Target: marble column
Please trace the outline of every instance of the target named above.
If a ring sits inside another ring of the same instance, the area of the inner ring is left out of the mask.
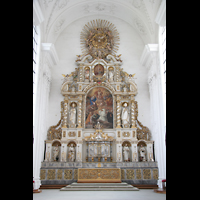
[[[133,144],[131,145],[132,149],[132,162],[138,162],[138,155],[137,151],[138,153],[137,144],[138,141],[135,141],[131,143]]]
[[[76,149],[76,162],[82,162],[82,144],[78,143],[80,144],[77,144]]]
[[[51,142],[47,142],[46,140],[46,149],[45,158],[45,162],[51,162],[51,146],[52,148]]]
[[[147,145],[147,161],[154,161],[153,156],[153,141],[146,141]]]
[[[61,162],[66,162],[67,160],[66,161],[67,157],[67,144],[66,143],[62,143],[61,148]]]
[[[68,100],[65,99],[64,104],[63,118],[63,128],[67,128],[67,119],[68,105]]]
[[[116,162],[122,162],[122,155],[123,157],[122,152],[122,144],[121,143],[117,143],[116,146],[116,154],[117,152],[116,158]]]

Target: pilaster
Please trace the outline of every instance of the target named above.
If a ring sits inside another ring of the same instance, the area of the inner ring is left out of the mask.
[[[166,26],[166,0],[162,0],[161,4],[159,8],[156,16],[155,21],[159,26]]]
[[[166,177],[166,152],[165,139],[164,124],[164,119],[162,101],[162,91],[160,86],[161,84],[160,71],[160,67],[158,49],[158,44],[147,44],[149,45],[145,45],[140,61],[143,66],[145,66],[148,70],[148,79],[150,98],[151,121],[151,126],[152,138],[155,142],[155,147],[154,145],[155,153],[155,160],[158,161],[159,175],[159,179],[158,183],[159,187],[163,187],[161,183],[160,185],[161,177],[162,179]],[[148,150],[152,149],[152,146],[151,148],[149,147],[153,145],[147,146]],[[152,159],[148,156],[148,161]]]
[[[44,20],[44,16],[41,9],[39,4],[38,1],[39,0],[33,0],[33,23],[34,25],[38,25],[42,23]]]

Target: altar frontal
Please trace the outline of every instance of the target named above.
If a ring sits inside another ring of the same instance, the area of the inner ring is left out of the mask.
[[[92,169],[86,168],[79,168],[78,171],[78,183],[121,183],[121,169],[119,168],[101,169],[96,168]]]

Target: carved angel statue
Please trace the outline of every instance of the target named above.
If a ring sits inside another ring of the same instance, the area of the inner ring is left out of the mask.
[[[61,80],[63,80],[63,83],[67,81],[70,81],[72,74],[68,75],[70,74],[65,74],[67,75],[63,74],[61,75],[65,78]]]
[[[76,54],[77,58],[76,62],[78,61],[82,61],[81,60],[82,55],[77,55]]]
[[[114,55],[114,56],[118,62],[119,61],[122,62],[121,57],[120,59],[121,53],[120,55],[116,56],[118,55]]]

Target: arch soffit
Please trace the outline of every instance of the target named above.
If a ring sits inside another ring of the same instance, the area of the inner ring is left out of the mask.
[[[46,34],[47,42],[55,43],[55,42],[62,31],[69,25],[75,21],[84,17],[90,16],[94,16],[94,18],[100,17],[97,12],[87,12],[83,12],[82,7],[87,7],[89,2],[85,1],[87,2],[77,4],[69,7],[67,7],[55,17],[54,18],[53,22],[51,22],[51,24],[46,27]],[[148,27],[148,24],[144,18],[144,17],[136,8],[117,2],[111,2],[113,3],[109,2],[116,7],[120,8],[118,12],[114,12],[117,14],[111,13],[113,12],[106,13],[102,13],[104,17],[105,16],[110,16],[118,18],[124,21],[133,27],[141,36],[145,44],[146,43],[151,43],[152,38],[151,35],[150,31]],[[139,31],[141,31],[139,27],[143,27],[143,33]],[[134,24],[134,23],[139,24],[137,23],[141,24],[139,26]],[[124,15],[123,13],[127,13],[129,15]],[[130,22],[130,16],[132,20]]]
[[[67,145],[68,147],[70,143],[74,143],[76,148],[77,144],[78,143],[74,140],[69,140],[68,142],[67,140]]]
[[[140,141],[139,139],[137,145],[138,147],[140,143],[144,143],[146,147],[147,145],[146,141],[141,139]]]
[[[51,144],[53,147],[54,143],[59,143],[59,146],[61,146],[61,141],[58,139],[54,139]]]
[[[127,139],[124,139],[122,142],[122,146],[126,146],[125,145],[127,142],[128,146],[131,146],[131,141]]]

